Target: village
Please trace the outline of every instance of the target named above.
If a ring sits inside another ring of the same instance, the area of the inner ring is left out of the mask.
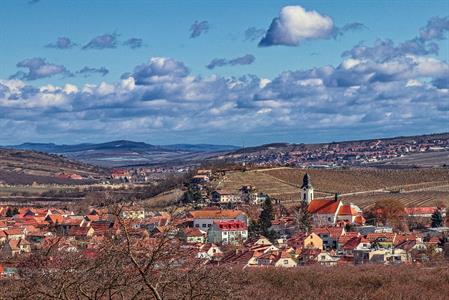
[[[378,164],[391,159],[404,157],[412,154],[442,152],[449,150],[449,140],[447,137],[437,138],[411,138],[407,140],[376,140],[352,142],[344,142],[315,145],[315,147],[307,147],[307,145],[287,145],[283,146],[277,151],[270,151],[275,145],[267,147],[258,151],[242,150],[241,153],[228,155],[236,161],[250,163],[259,166],[285,165],[312,168],[335,168],[349,166],[362,166]]]
[[[336,194],[333,198],[315,198],[312,179],[307,173],[303,178],[296,205],[285,207],[278,201],[250,186],[242,186],[239,191],[229,193],[218,190],[210,191],[206,188],[212,175],[211,170],[199,169],[192,178],[179,204],[175,207],[157,210],[149,210],[137,203],[123,203],[114,213],[109,206],[92,206],[83,211],[76,211],[65,208],[0,206],[0,278],[15,278],[19,276],[20,262],[24,257],[45,251],[51,246],[56,247],[59,253],[76,253],[89,255],[99,249],[105,238],[117,237],[127,230],[139,241],[149,243],[163,236],[180,243],[193,259],[210,266],[233,266],[245,269],[263,267],[295,268],[310,265],[333,266],[371,264],[393,265],[400,264],[426,265],[440,261],[449,254],[447,249],[449,229],[446,225],[446,211],[443,205],[432,207],[411,207],[395,209],[394,204],[374,205],[372,209],[365,211]]]

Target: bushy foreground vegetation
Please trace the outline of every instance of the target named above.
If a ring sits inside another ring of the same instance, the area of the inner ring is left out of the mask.
[[[334,268],[317,266],[288,269],[271,268],[269,269],[247,270],[238,274],[242,279],[239,284],[240,288],[239,297],[243,299],[375,299],[447,299],[447,291],[449,287],[449,271],[448,267],[429,268],[406,266],[367,266],[351,266]]]
[[[291,269],[275,268],[253,269],[230,269],[226,267],[205,267],[195,270],[188,276],[174,276],[171,272],[167,273],[167,278],[178,280],[168,284],[160,299],[324,299],[396,299],[447,299],[447,291],[449,287],[449,271],[448,267],[429,268],[410,266],[380,266],[367,265],[334,268],[317,266],[303,267]],[[151,291],[145,289],[145,283],[134,280],[125,280],[126,274],[120,279],[117,271],[110,265],[108,273],[89,273],[79,277],[88,288],[80,293],[78,285],[74,285],[68,294],[58,293],[55,287],[62,288],[54,282],[39,281],[27,284],[8,281],[0,281],[0,299],[19,299],[27,295],[36,299],[130,299],[134,296],[138,299],[157,299]],[[109,297],[107,287],[113,285],[115,280],[121,284],[116,286],[121,290]],[[103,293],[89,293],[95,285],[105,287]],[[47,285],[47,294],[36,294],[37,290],[41,290]],[[25,286],[28,290],[28,294],[23,292]],[[48,275],[57,281],[54,275]],[[95,274],[96,278],[90,277]]]

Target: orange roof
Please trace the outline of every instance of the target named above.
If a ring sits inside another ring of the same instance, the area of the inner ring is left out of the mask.
[[[204,236],[202,232],[197,228],[186,228],[185,227],[184,232],[187,235],[185,236],[192,237],[200,237]]]
[[[346,204],[341,206],[338,212],[338,215],[352,215],[350,216],[358,215],[358,213],[350,204]]]
[[[365,237],[371,242],[373,242],[381,238],[385,239],[386,242],[394,242],[396,235],[395,233],[370,233]]]
[[[335,214],[340,204],[340,200],[335,201],[335,200],[316,199],[311,201],[308,207],[308,211],[311,213],[316,214]]]
[[[364,217],[360,215],[358,216],[356,216],[355,220],[354,218],[354,223],[361,225],[365,224],[366,221]]]
[[[192,211],[189,213],[192,218],[207,219],[222,219],[226,218],[233,219],[245,213],[239,210],[198,210],[196,211]]]
[[[47,220],[52,223],[62,223],[63,221],[63,216],[59,215],[48,215]]]

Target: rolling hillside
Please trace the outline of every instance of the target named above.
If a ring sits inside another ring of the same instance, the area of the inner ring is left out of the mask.
[[[51,155],[32,151],[7,149],[0,148],[0,182],[12,184],[30,184],[34,182],[43,183],[59,183],[82,182],[83,180],[76,181],[56,178],[56,175],[60,173],[74,173],[80,175],[85,178],[97,178],[106,174],[106,171],[100,168],[80,162],[70,160],[66,158],[56,155]]]
[[[59,145],[51,143],[25,143],[18,145],[7,146],[8,148],[30,150],[63,155],[72,159],[104,167],[140,166],[141,165],[160,165],[164,164],[179,165],[194,163],[198,163],[209,158],[224,154],[230,151],[235,151],[238,147],[230,145],[190,144],[153,145],[142,142],[137,142],[125,140],[118,140],[109,142],[96,144],[90,143],[67,145]]]

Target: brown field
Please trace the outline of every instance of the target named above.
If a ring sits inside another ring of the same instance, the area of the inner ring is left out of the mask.
[[[439,203],[445,203],[446,206],[449,206],[449,191],[444,192],[438,191],[418,191],[420,192],[400,193],[384,193],[371,195],[355,196],[348,196],[342,197],[342,200],[348,203],[353,203],[357,205],[361,208],[366,208],[372,206],[376,201],[388,199],[394,199],[399,200],[407,206],[410,207],[435,206]]]
[[[178,200],[182,197],[183,193],[182,189],[176,188],[162,193],[150,198],[146,199],[141,202],[141,204],[148,207],[149,208],[162,208],[170,206],[175,204],[177,200]]]
[[[259,191],[264,192],[287,203],[300,199],[298,189],[306,172],[310,174],[315,191],[315,197],[331,196],[335,193],[339,193],[347,201],[366,207],[372,204],[378,199],[393,198],[403,201],[406,206],[419,206],[434,205],[438,201],[443,201],[449,205],[449,169],[361,169],[339,170],[309,170],[293,168],[272,168],[274,169],[257,170],[242,172],[238,171],[228,172],[217,184],[217,188],[234,191],[247,184],[254,186]],[[398,191],[402,193],[390,193],[390,191]]]

